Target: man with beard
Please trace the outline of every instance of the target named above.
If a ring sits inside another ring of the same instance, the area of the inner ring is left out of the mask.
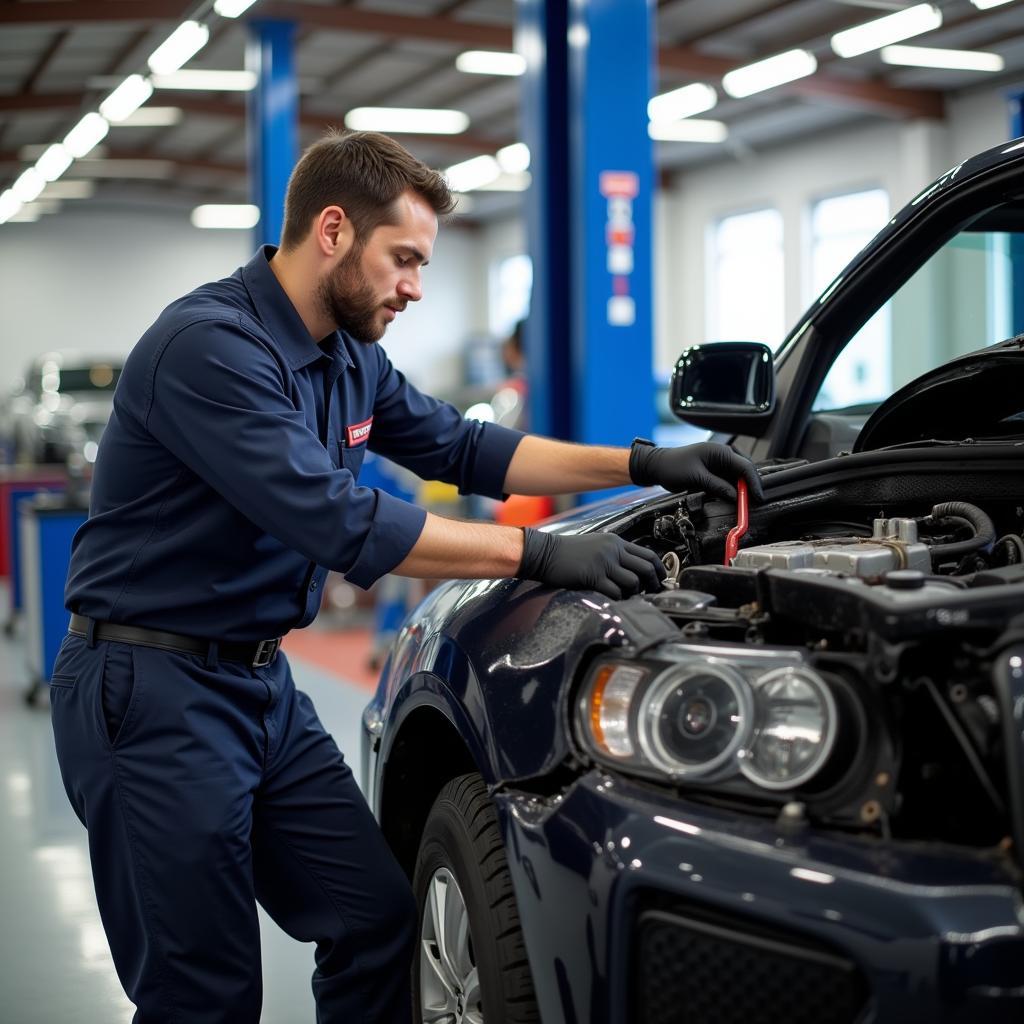
[[[760,492],[754,467],[722,445],[665,450],[637,443],[632,450],[574,446],[474,422],[409,385],[376,343],[408,303],[421,299],[421,273],[432,253],[439,218],[454,205],[444,179],[383,135],[356,133],[326,137],[304,153],[289,182],[281,249],[266,246],[230,278],[202,286],[165,309],[128,357],[96,462],[89,519],[75,538],[66,597],[73,618],[51,681],[52,718],[64,786],[88,832],[95,889],[116,968],[142,1024],[258,1022],[262,995],[257,902],[294,938],[317,943],[313,987],[320,1024],[407,1022],[415,911],[408,883],[377,828],[336,745],[321,725],[307,696],[296,691],[278,638],[314,619],[329,569],[365,588],[388,571],[414,577],[500,577],[517,575],[557,586],[593,589],[615,598],[657,586],[663,571],[654,554],[611,535],[561,537],[518,528],[446,520],[357,483],[367,446],[419,474],[486,495],[573,492],[634,482],[728,493],[741,474]]]

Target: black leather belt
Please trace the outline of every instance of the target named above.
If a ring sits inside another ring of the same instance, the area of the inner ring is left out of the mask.
[[[218,660],[242,662],[254,667],[265,667],[273,662],[281,643],[281,637],[256,642],[244,643],[232,643],[213,641],[145,628],[91,620],[87,617],[72,613],[68,632],[87,638],[93,625],[92,636],[94,640],[107,640],[196,655],[207,658],[212,655]]]

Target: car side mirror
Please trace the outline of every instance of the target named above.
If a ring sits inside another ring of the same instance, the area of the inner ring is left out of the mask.
[[[670,392],[670,408],[678,418],[693,425],[714,431],[759,436],[771,421],[775,405],[775,379],[772,352],[767,345],[757,342],[716,342],[691,347],[682,352],[673,371]]]

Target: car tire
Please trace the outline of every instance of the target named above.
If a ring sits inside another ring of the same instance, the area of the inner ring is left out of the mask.
[[[532,1024],[540,1020],[509,870],[494,807],[481,776],[475,773],[458,776],[443,787],[428,815],[418,853],[413,882],[419,913],[419,942],[413,964],[414,1021],[449,1021],[453,1024]],[[440,943],[439,932],[447,938]]]

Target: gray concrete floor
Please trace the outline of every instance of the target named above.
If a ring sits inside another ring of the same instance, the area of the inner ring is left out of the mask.
[[[84,829],[71,810],[60,780],[45,699],[30,709],[21,698],[27,682],[24,647],[17,633],[12,640],[0,635],[0,947],[0,1021],[7,1024],[119,1024],[130,1021],[134,1010],[117,981],[96,906]],[[278,929],[261,911],[264,985],[263,1024],[301,1024],[315,1021],[309,980],[314,966],[312,944],[297,943]],[[299,688],[310,694],[326,727],[332,732],[357,775],[359,766],[359,721],[368,694],[292,658],[293,675]],[[0,621],[6,621],[6,588],[0,579]]]

